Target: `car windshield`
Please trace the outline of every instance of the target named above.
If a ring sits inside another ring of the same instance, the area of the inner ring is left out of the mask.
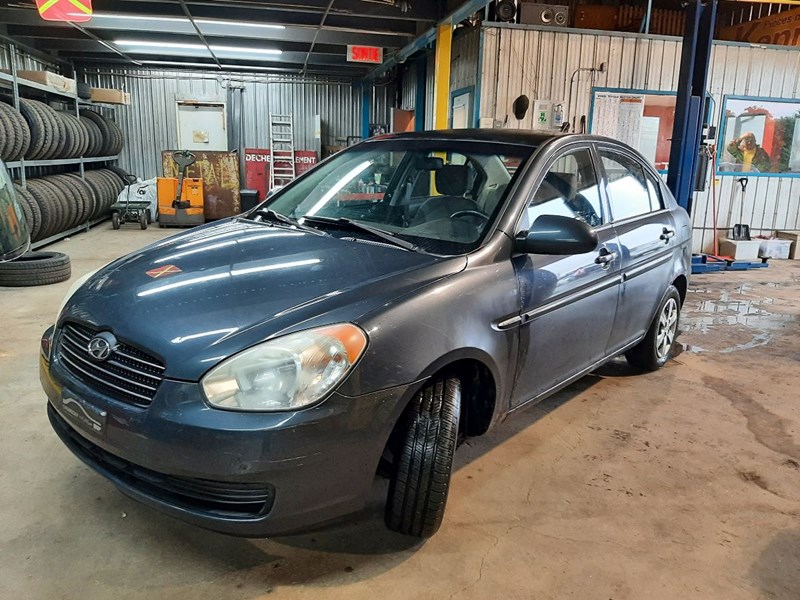
[[[388,139],[363,144],[336,155],[276,194],[251,214],[269,217],[283,216],[307,226],[341,236],[372,237],[374,241],[441,255],[462,254],[477,249],[493,227],[517,173],[533,151],[534,147],[478,142],[431,140],[398,140]]]

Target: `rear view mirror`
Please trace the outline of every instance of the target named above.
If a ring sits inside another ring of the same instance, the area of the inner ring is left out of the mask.
[[[27,252],[30,246],[30,234],[23,210],[16,196],[12,181],[7,172],[4,163],[0,160],[0,262],[12,261]]]
[[[423,157],[425,158],[420,158],[415,161],[415,166],[417,170],[424,171],[436,171],[440,169],[444,166],[444,162],[443,158],[439,157]]]
[[[586,223],[575,218],[557,215],[542,215],[535,220],[530,230],[520,232],[515,239],[515,251],[520,253],[558,255],[571,255],[587,253],[596,249],[598,242],[596,233]]]

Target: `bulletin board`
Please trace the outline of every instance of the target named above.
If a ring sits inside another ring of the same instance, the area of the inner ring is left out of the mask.
[[[669,160],[677,94],[673,92],[611,88],[593,88],[589,122],[589,133],[609,137],[627,144],[636,149],[661,172],[666,172]]]

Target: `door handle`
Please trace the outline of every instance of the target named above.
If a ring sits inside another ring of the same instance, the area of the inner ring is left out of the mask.
[[[610,251],[602,247],[599,254],[595,259],[595,263],[605,267],[609,266],[610,264],[618,258],[618,253]]]
[[[662,230],[662,234],[660,236],[660,240],[667,242],[673,237],[675,236],[675,231],[671,230],[666,227],[665,226]]]

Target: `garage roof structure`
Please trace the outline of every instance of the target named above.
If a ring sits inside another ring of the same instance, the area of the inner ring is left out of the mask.
[[[0,8],[0,22],[6,24],[6,35],[33,48],[75,63],[129,66],[175,66],[249,69],[285,72],[361,76],[369,69],[362,64],[347,62],[347,45],[381,46],[388,54],[407,45],[421,33],[431,28],[446,12],[445,1],[361,0],[310,0],[303,2],[285,2],[185,0],[109,0],[95,12],[91,21],[82,25],[50,22],[40,19],[32,2],[11,2]]]

